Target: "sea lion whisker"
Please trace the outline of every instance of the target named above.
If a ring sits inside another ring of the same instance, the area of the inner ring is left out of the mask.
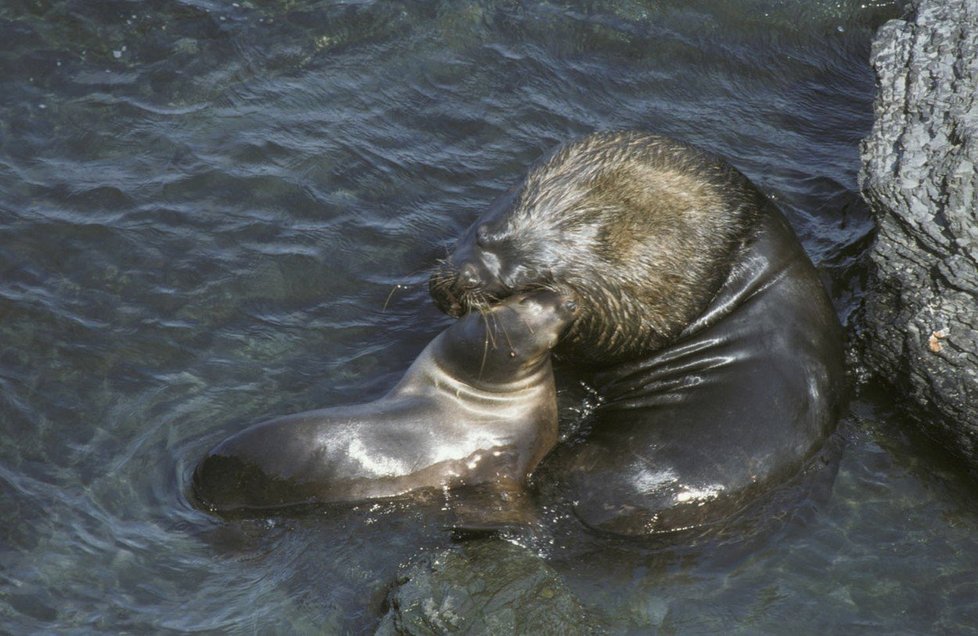
[[[478,295],[473,306],[473,310],[478,313],[485,326],[483,342],[483,353],[478,377],[481,382],[485,367],[489,355],[489,351],[497,348],[494,337],[494,332],[498,325],[498,318],[491,310],[490,306],[480,301]]]
[[[390,302],[394,294],[398,289],[407,288],[407,286],[398,283],[393,286],[388,294],[382,307],[382,312],[386,312]]]
[[[453,274],[441,270],[437,270],[431,275],[429,284],[432,286],[437,286],[439,287],[449,285],[456,278]]]
[[[515,352],[515,347],[513,344],[509,334],[504,325],[500,320],[499,322],[499,330],[502,334],[505,339],[508,346],[511,352]],[[534,332],[532,328],[523,318],[521,314],[518,319],[526,325],[529,333],[533,333]],[[514,308],[510,307],[508,308],[513,311],[518,311]]]
[[[437,269],[433,272],[432,276],[444,280],[449,280],[454,277],[454,269],[449,267],[446,261]]]
[[[486,326],[485,333],[483,340],[483,350],[478,377],[479,381],[482,381],[489,353],[489,345],[491,337],[490,334],[491,331],[489,321],[486,314],[482,312],[480,312],[482,318]]]
[[[497,348],[495,337],[495,332],[498,327],[498,319],[490,310],[491,305],[483,300],[484,296],[480,293],[476,298],[476,303],[473,308],[481,314],[485,320],[486,328],[486,335],[488,340],[491,344],[493,349]],[[490,319],[493,321],[491,324]]]

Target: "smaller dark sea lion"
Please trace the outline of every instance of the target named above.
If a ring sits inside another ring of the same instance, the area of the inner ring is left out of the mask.
[[[421,353],[396,386],[385,397],[369,403],[323,409],[278,418],[249,427],[213,448],[196,468],[193,479],[194,494],[203,505],[214,512],[261,510],[313,503],[347,502],[396,497],[423,489],[486,485],[491,488],[521,490],[528,475],[557,441],[557,406],[550,352],[576,313],[576,304],[566,296],[546,289],[514,296],[484,312],[468,314],[435,338]]]

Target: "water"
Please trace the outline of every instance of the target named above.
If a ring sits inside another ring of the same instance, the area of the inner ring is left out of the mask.
[[[825,274],[841,316],[847,320],[859,300],[872,224],[856,193],[858,141],[870,128],[873,77],[866,61],[874,28],[898,12],[891,2],[820,2],[784,0],[616,2],[424,2],[6,0],[0,11],[0,294],[0,632],[25,633],[212,631],[290,633],[371,631],[399,565],[450,545],[438,505],[363,507],[289,519],[220,521],[192,508],[186,497],[188,475],[203,452],[234,429],[266,416],[380,396],[449,319],[435,311],[425,289],[426,271],[484,206],[554,144],[596,129],[639,127],[678,137],[726,155],[780,204]],[[843,447],[834,483],[783,506],[770,522],[729,544],[663,550],[574,536],[576,550],[540,550],[609,632],[973,633],[978,622],[978,507],[961,472],[908,433],[884,394],[864,386],[842,424]]]

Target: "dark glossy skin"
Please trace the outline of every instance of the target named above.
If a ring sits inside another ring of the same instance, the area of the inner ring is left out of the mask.
[[[623,534],[643,534],[679,530],[715,522],[739,510],[762,492],[794,475],[835,427],[839,403],[845,390],[841,332],[834,311],[814,270],[783,218],[772,208],[762,221],[760,234],[706,311],[672,344],[635,362],[616,365],[595,375],[593,382],[604,399],[586,443],[557,449],[546,461],[544,485],[552,493],[573,501],[576,515],[589,526]]]
[[[602,400],[583,439],[559,446],[543,462],[536,481],[547,496],[567,502],[585,525],[613,533],[641,535],[675,531],[720,521],[800,470],[834,428],[845,386],[840,325],[816,272],[782,215],[743,176],[713,156],[671,141],[637,133],[597,135],[567,147],[532,172],[525,183],[473,225],[443,269],[433,276],[432,293],[439,305],[450,312],[496,299],[538,282],[571,289],[581,301],[581,313],[558,350],[587,371]],[[543,185],[581,190],[585,196],[544,196],[533,190]],[[641,198],[637,176],[655,181],[649,197]],[[627,231],[615,235],[617,218],[624,218]],[[553,245],[538,248],[549,232]],[[624,153],[607,150],[616,144],[626,149]],[[577,154],[577,164],[565,158]]]
[[[214,511],[263,510],[304,504],[338,502],[402,496],[417,490],[486,484],[503,489],[518,489],[557,440],[556,400],[550,352],[577,309],[565,295],[543,290],[528,294],[519,294],[481,314],[469,314],[447,329],[426,347],[396,386],[385,397],[370,403],[323,409],[274,419],[248,428],[214,447],[197,467],[193,481],[195,495],[203,505]]]

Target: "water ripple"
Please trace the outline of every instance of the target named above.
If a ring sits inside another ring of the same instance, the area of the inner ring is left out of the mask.
[[[328,3],[312,0],[262,2],[53,0],[4,3],[0,13],[0,331],[0,608],[11,632],[239,631],[370,632],[387,585],[422,548],[447,546],[439,512],[418,506],[376,512],[329,509],[309,518],[221,522],[192,507],[188,479],[198,458],[225,435],[271,415],[378,397],[389,389],[428,341],[450,322],[427,299],[426,273],[468,223],[555,144],[595,129],[642,127],[684,138],[726,155],[785,209],[814,259],[825,269],[844,318],[859,301],[860,265],[873,225],[856,192],[857,142],[869,129],[873,81],[866,59],[872,30],[896,11],[889,2],[498,2],[494,0]],[[956,494],[951,469],[930,480],[913,453],[888,446],[900,415],[883,412],[873,436],[854,435],[831,494],[795,497],[747,540],[667,551],[584,538],[586,560],[552,547],[548,554],[613,631],[961,631],[975,615],[974,586],[965,566],[976,554],[974,500]]]

